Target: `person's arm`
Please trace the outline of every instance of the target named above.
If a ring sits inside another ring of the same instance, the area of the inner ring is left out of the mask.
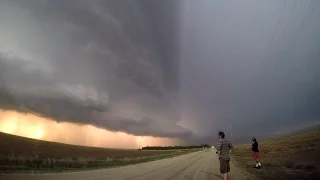
[[[230,148],[229,152],[230,154],[233,148],[233,146],[230,142],[229,146],[229,150]]]
[[[252,148],[251,148],[254,153],[254,141],[252,144]]]
[[[220,158],[220,155],[221,143],[218,143],[216,155],[217,153],[219,158]]]
[[[218,157],[220,158],[221,157],[220,152],[220,150],[217,150]]]

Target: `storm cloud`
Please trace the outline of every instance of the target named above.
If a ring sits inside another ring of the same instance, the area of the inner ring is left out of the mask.
[[[253,0],[241,1],[205,1],[200,2],[188,1],[184,4],[188,9],[185,13],[185,18],[189,20],[183,25],[184,33],[182,45],[185,60],[180,62],[181,93],[185,101],[184,105],[186,110],[193,109],[193,123],[209,135],[220,129],[230,132],[229,126],[231,125],[235,138],[242,136],[269,136],[285,128],[288,133],[295,126],[300,126],[308,124],[319,124],[319,112],[320,103],[319,99],[320,85],[320,25],[318,20],[320,16],[320,5],[315,1],[270,1],[258,2]],[[200,119],[207,119],[204,121],[197,121]]]
[[[228,131],[231,125],[235,137],[270,136],[283,131],[291,131],[295,125],[303,127],[319,124],[320,90],[320,24],[317,20],[320,16],[320,4],[313,0],[299,1],[289,1],[279,0],[260,2],[254,0],[238,1],[213,1],[209,0],[197,1],[172,1],[166,0],[153,2],[140,0],[126,1],[86,1],[82,0],[72,1],[5,0],[0,2],[0,95],[2,108],[23,109],[51,117],[58,121],[66,121],[97,126],[113,131],[121,131],[136,135],[181,138],[188,142],[215,141],[216,130]]]
[[[162,59],[152,36],[152,31],[148,26],[137,4],[133,2],[116,1],[67,1],[1,1],[1,28],[0,63],[2,98],[9,96],[16,105],[54,118],[58,121],[68,121],[85,124],[90,124],[108,129],[108,130],[121,131],[137,135],[147,135],[163,137],[176,137],[189,136],[191,131],[178,125],[179,115],[173,93],[163,78],[166,73]]]

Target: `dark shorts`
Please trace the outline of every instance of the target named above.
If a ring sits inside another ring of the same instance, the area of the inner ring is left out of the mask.
[[[220,163],[220,173],[222,173],[222,174],[230,172],[230,160],[226,160],[221,158],[219,159]]]
[[[253,155],[254,160],[255,159],[259,158],[259,152],[254,152]]]

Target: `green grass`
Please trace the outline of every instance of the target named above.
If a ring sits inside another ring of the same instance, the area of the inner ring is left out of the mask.
[[[260,155],[260,159],[263,166],[261,169],[257,169],[253,168],[255,163],[252,157],[251,144],[245,144],[236,146],[232,153],[234,158],[238,163],[238,165],[244,168],[249,172],[255,174],[259,178],[264,180],[279,179],[288,179],[295,180],[293,179],[306,180],[319,179],[320,175],[320,153],[320,129],[315,131],[288,136],[270,140],[259,142]]]
[[[121,166],[151,161],[173,157],[192,152],[198,151],[201,149],[177,150],[158,150],[154,151],[150,150],[141,151],[124,149],[113,149],[79,146],[51,142],[32,139],[1,133],[0,134],[0,172],[10,173],[15,172],[46,172],[50,171],[59,172],[70,171],[85,170]]]
[[[99,159],[81,158],[83,157],[75,158],[66,158],[62,159],[50,158],[39,158],[36,156],[32,157],[20,156],[9,156],[5,157],[0,155],[0,171],[5,173],[20,172],[46,172],[50,171],[57,172],[71,171],[84,170],[107,168],[128,165],[146,162],[169,158],[201,150],[199,149],[194,149],[192,150],[184,150],[178,151],[168,154],[163,154],[152,156],[148,156],[132,158],[114,158]]]

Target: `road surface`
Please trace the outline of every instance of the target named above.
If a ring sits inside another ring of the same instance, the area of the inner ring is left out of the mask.
[[[205,150],[176,157],[167,159],[133,165],[114,168],[99,170],[66,173],[44,174],[24,174],[0,175],[0,180],[204,180],[221,179],[219,171],[219,162],[214,149],[205,149]],[[249,178],[242,170],[238,169],[231,164],[232,180],[241,180],[256,179],[254,178]]]

